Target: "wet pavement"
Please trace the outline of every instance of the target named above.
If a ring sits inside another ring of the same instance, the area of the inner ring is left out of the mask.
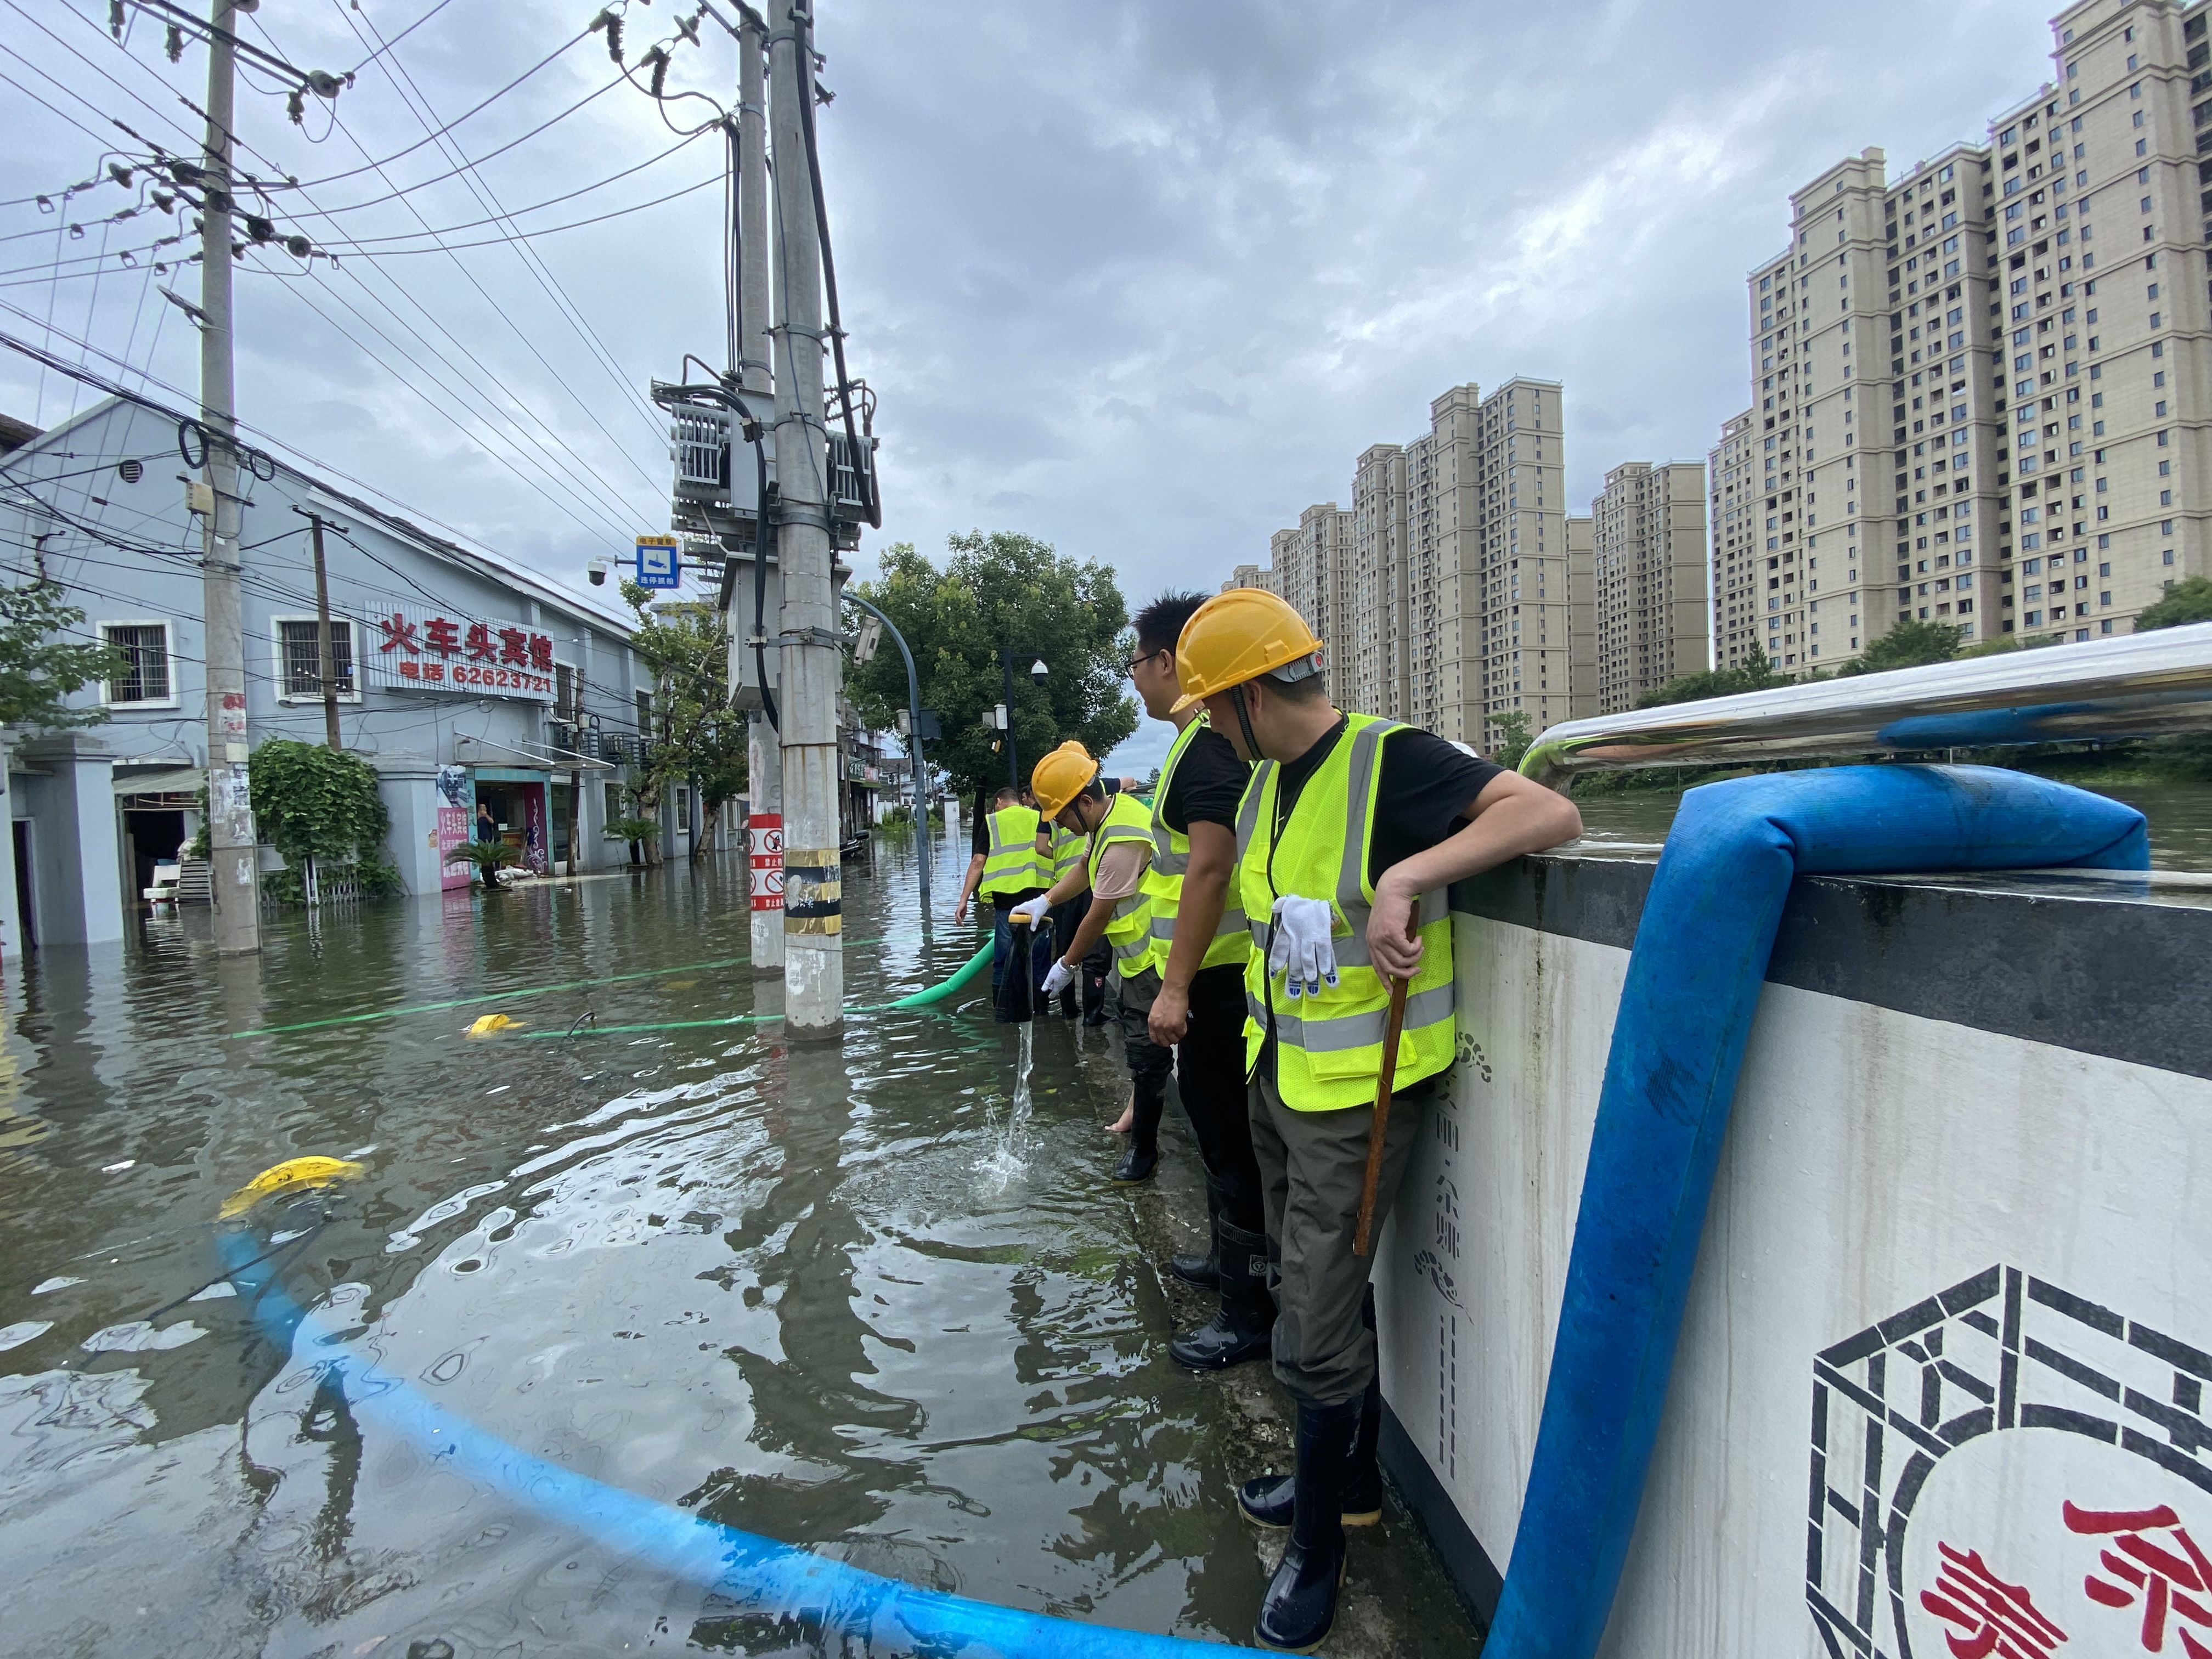
[[[750,975],[742,861],[276,921],[258,962],[217,962],[201,914],[153,923],[124,948],[48,954],[7,985],[0,1094],[0,1653],[33,1655],[603,1655],[653,1648],[766,1654],[848,1650],[702,1589],[647,1554],[617,1553],[450,1465],[434,1441],[397,1432],[329,1384],[311,1338],[272,1342],[217,1260],[217,1208],[259,1170],[303,1153],[354,1158],[361,1179],[255,1212],[252,1247],[323,1330],[384,1377],[534,1455],[629,1492],[918,1584],[1103,1625],[1244,1642],[1274,1547],[1237,1518],[1233,1484],[1276,1461],[1285,1413],[1262,1367],[1194,1378],[1166,1361],[1165,1340],[1203,1310],[1156,1264],[1204,1215],[1194,1158],[1173,1116],[1161,1181],[1132,1195],[1106,1181],[1119,1144],[1103,1131],[1127,1093],[1115,1037],[1057,1020],[1036,1028],[1033,1115],[1010,1142],[1015,1037],[975,995],[955,1011],[855,1014],[841,1048],[787,1048],[775,1021],[642,1032],[604,1028],[775,1012],[781,985]],[[1467,1655],[1476,1638],[1413,1525],[1397,1512],[1356,1541],[1335,1654]],[[848,1003],[872,1006],[943,978],[980,942],[972,928],[920,927],[910,849],[885,843],[875,870],[847,869]],[[464,1035],[487,1012],[523,1023],[495,1038]],[[960,860],[939,842],[939,893],[953,891]]]

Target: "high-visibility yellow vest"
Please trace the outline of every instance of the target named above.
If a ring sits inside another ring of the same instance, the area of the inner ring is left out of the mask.
[[[1120,902],[1104,933],[1117,966],[1126,978],[1139,973],[1150,963],[1150,898],[1141,884],[1136,893]],[[1086,873],[1095,895],[1100,860],[1105,850],[1115,842],[1133,841],[1151,844],[1150,811],[1143,801],[1128,793],[1112,796],[1107,813],[1091,837]]]
[[[1055,823],[1051,827],[1051,881],[1055,886],[1062,877],[1085,863],[1089,840],[1081,832],[1069,830]]]
[[[1152,966],[1164,976],[1170,953],[1189,861],[1190,843],[1187,836],[1170,830],[1163,816],[1175,769],[1188,748],[1207,723],[1203,714],[1179,732],[1161,769],[1149,820],[1154,851],[1145,884],[1151,902]],[[1245,918],[1238,906],[1238,884],[1232,871],[1222,915],[1200,966],[1201,970],[1243,962],[1250,951]]]
[[[1035,810],[1017,805],[997,809],[988,813],[989,848],[977,891],[985,896],[1029,895],[1049,884],[1035,845],[1040,827],[1040,816]]]
[[[1374,896],[1368,872],[1382,742],[1401,724],[1354,713],[1334,749],[1306,781],[1277,837],[1275,825],[1279,766],[1260,763],[1239,809],[1237,882],[1253,945],[1246,963],[1248,1071],[1257,1064],[1271,1016],[1278,1038],[1277,1084],[1284,1103],[1297,1110],[1331,1110],[1372,1104],[1379,1079],[1388,1017],[1389,982],[1372,965],[1365,935]],[[1451,929],[1446,890],[1421,895],[1419,934],[1425,947],[1420,966],[1408,988],[1395,1079],[1400,1089],[1443,1071],[1453,1060],[1456,1035]],[[1340,983],[1291,1000],[1268,974],[1273,899],[1283,895],[1329,900],[1334,907],[1333,945]]]

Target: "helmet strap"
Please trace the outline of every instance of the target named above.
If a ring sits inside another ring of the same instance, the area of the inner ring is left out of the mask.
[[[1231,687],[1231,696],[1251,761],[1255,763],[1263,758],[1249,716],[1243,683]]]

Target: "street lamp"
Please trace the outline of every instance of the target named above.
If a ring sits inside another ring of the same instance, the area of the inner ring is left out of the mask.
[[[1013,700],[1012,672],[1012,664],[1018,654],[1031,654],[1010,646],[1003,646],[999,650],[1002,668],[1002,688],[1006,714],[1006,741],[1009,761],[1010,784],[1018,792],[1021,787],[1018,750],[1012,722]],[[1030,672],[1033,682],[1041,689],[1048,678],[1048,666],[1040,656],[1033,660]]]

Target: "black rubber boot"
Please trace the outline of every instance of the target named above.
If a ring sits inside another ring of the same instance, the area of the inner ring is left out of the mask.
[[[1216,1223],[1216,1254],[1222,1268],[1220,1306],[1212,1321],[1170,1343],[1170,1356],[1176,1363],[1196,1370],[1217,1370],[1269,1356],[1276,1308],[1267,1287],[1268,1259],[1265,1236],[1244,1231],[1224,1219]]]
[[[1297,1467],[1293,1498],[1293,1518],[1287,1546],[1264,1596],[1254,1633],[1260,1646],[1279,1651],[1308,1653],[1327,1638],[1333,1626],[1346,1565],[1346,1542],[1341,1514],[1352,1448],[1358,1435],[1361,1402],[1356,1399],[1329,1406],[1299,1405],[1297,1428]]]
[[[1218,1265],[1218,1238],[1217,1231],[1220,1212],[1218,1192],[1212,1181],[1206,1182],[1208,1218],[1207,1249],[1204,1255],[1175,1255],[1167,1264],[1169,1271],[1178,1279],[1197,1289],[1217,1291],[1222,1287]]]
[[[1139,1079],[1135,1085],[1135,1117],[1130,1134],[1128,1147],[1111,1179],[1117,1185],[1139,1185],[1152,1179],[1158,1162],[1158,1132],[1164,1105],[1164,1083]]]
[[[1382,1480],[1376,1455],[1381,1407],[1379,1382],[1371,1381],[1362,1400],[1360,1418],[1342,1500],[1342,1524],[1347,1528],[1375,1525],[1380,1521],[1382,1504]],[[1269,1529],[1286,1529],[1292,1524],[1295,1479],[1288,1475],[1267,1475],[1244,1482],[1237,1496],[1241,1512],[1253,1523]]]

